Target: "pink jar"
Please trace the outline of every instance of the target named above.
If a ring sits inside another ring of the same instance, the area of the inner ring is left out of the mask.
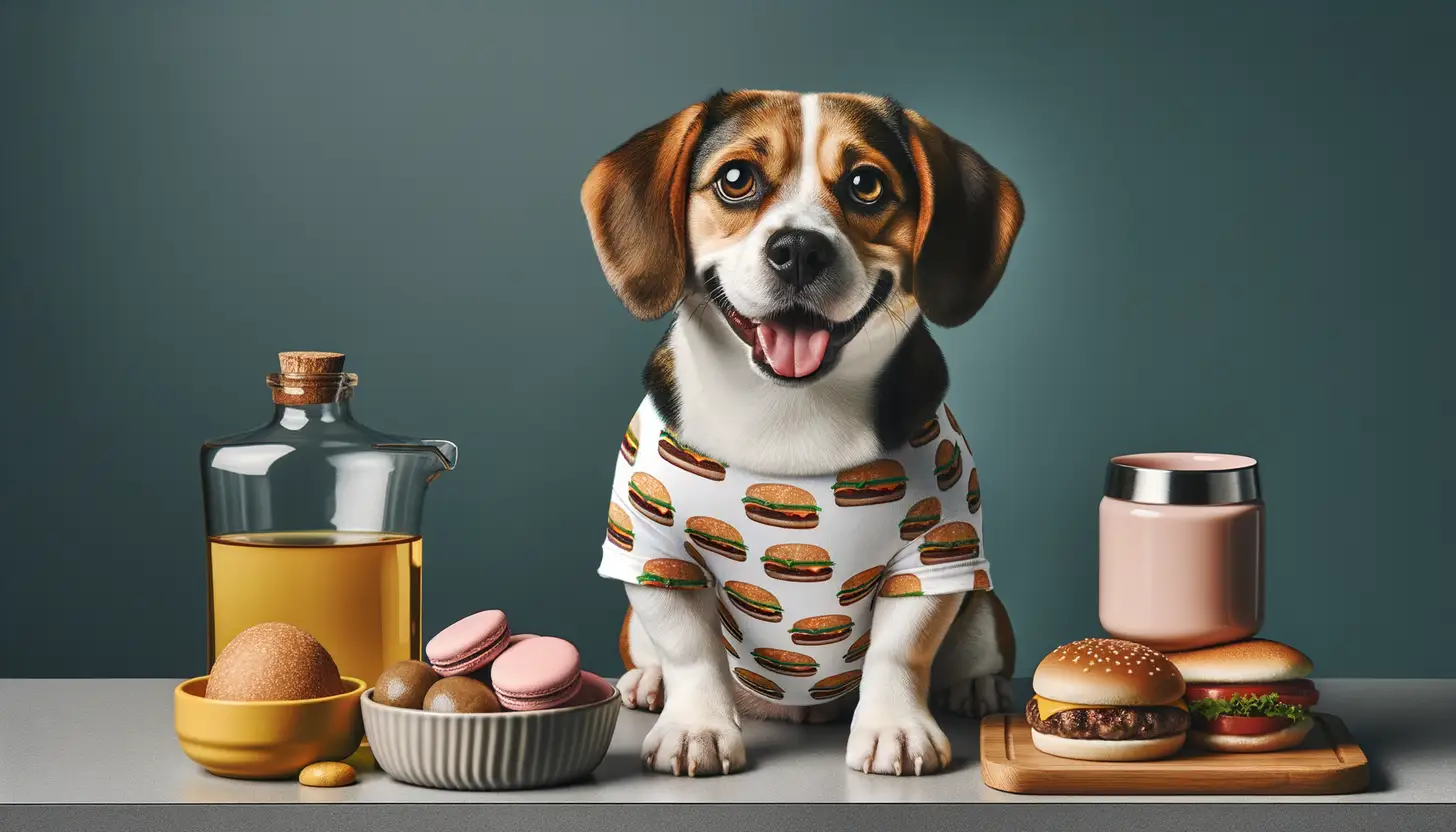
[[[1110,462],[1099,516],[1099,615],[1102,626],[1111,635],[1164,651],[1185,650],[1245,639],[1257,633],[1263,623],[1265,506],[1261,500],[1256,460],[1244,456],[1190,453],[1151,453],[1114,457]]]

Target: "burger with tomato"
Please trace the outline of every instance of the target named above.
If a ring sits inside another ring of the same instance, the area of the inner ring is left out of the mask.
[[[1189,733],[1190,744],[1217,752],[1264,752],[1293,748],[1301,743],[1314,725],[1308,711],[1320,698],[1315,685],[1307,678],[1314,668],[1310,659],[1296,648],[1271,640],[1253,639],[1220,646],[1167,654],[1167,658],[1179,669],[1186,682],[1185,698],[1193,721]]]

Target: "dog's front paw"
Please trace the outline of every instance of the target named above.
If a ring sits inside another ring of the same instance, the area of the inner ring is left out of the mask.
[[[727,774],[742,770],[746,763],[746,752],[740,728],[732,721],[719,718],[693,719],[679,719],[665,712],[647,735],[642,748],[643,761],[648,768],[659,772],[690,776]]]
[[[867,773],[899,775],[909,773],[917,775],[933,773],[947,767],[951,758],[949,741],[928,710],[877,713],[865,710],[863,703],[855,717],[847,747],[846,762],[849,767]]]
[[[1011,683],[1000,675],[991,674],[955,682],[937,694],[937,702],[954,714],[978,719],[991,713],[1006,713],[1014,711]]]
[[[617,688],[621,695],[622,704],[629,709],[643,709],[655,712],[664,707],[665,699],[661,666],[653,665],[643,668],[635,668],[624,673],[617,683]]]

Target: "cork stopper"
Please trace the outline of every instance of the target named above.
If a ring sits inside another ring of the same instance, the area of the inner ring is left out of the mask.
[[[299,405],[320,404],[338,401],[348,398],[357,382],[356,374],[343,372],[345,356],[341,353],[317,351],[291,351],[278,353],[281,372],[267,376],[274,402],[278,404]]]
[[[331,352],[309,351],[279,352],[280,369],[283,374],[337,374],[343,372],[345,354]]]

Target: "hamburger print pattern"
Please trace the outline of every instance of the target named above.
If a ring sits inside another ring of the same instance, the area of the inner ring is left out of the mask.
[[[726,477],[726,465],[699,452],[682,443],[671,430],[664,429],[659,432],[660,438],[658,445],[661,457],[678,468],[712,481],[723,481]]]
[[[639,448],[639,438],[641,427],[641,421],[640,414],[634,414],[630,421],[624,433],[620,448],[621,455],[628,465],[635,464],[636,459]]]
[[[598,573],[604,577],[665,590],[706,590],[715,596],[724,653],[737,685],[758,697],[787,705],[817,705],[857,690],[878,598],[910,598],[991,588],[978,509],[971,496],[980,486],[955,417],[942,407],[915,432],[914,440],[867,463],[819,476],[763,475],[711,458],[692,447],[692,436],[665,424],[647,399],[630,422],[618,455]],[[638,449],[642,437],[656,438],[655,448]]]

